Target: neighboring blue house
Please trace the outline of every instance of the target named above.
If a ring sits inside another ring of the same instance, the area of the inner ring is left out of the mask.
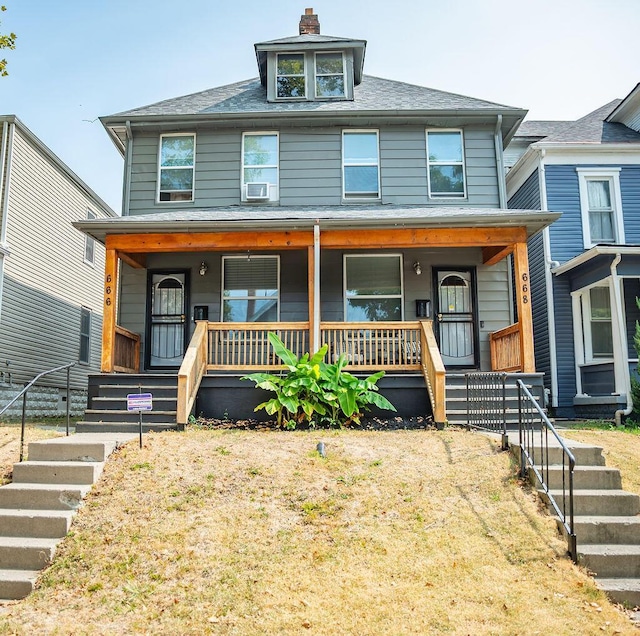
[[[507,176],[508,207],[562,211],[562,218],[529,241],[529,256],[531,272],[536,369],[544,372],[553,413],[561,417],[621,417],[631,410],[630,379],[638,361],[633,342],[636,321],[640,316],[635,300],[640,294],[640,84],[623,100],[616,100],[573,122],[524,122],[505,153],[511,168]]]

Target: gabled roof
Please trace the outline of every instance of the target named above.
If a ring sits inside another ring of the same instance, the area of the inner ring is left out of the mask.
[[[529,137],[533,137],[541,139],[555,133],[573,123],[572,121],[550,120],[525,120],[519,127],[513,138]]]
[[[190,116],[204,116],[216,114],[233,115],[274,114],[284,114],[288,116],[293,113],[388,112],[425,113],[436,112],[459,113],[485,112],[524,115],[526,111],[513,107],[470,97],[397,81],[364,75],[361,85],[354,89],[355,96],[353,101],[325,101],[267,102],[265,90],[257,78],[247,80],[159,102],[100,118],[104,124],[136,118]]]
[[[288,44],[306,44],[329,43],[343,43],[364,42],[364,40],[349,38],[316,34],[300,34],[302,35],[288,37],[266,41],[260,43],[256,43],[254,47],[260,47],[264,46]]]
[[[620,103],[621,99],[616,99],[601,107],[550,135],[544,138],[540,143],[547,144],[565,143],[569,144],[590,143],[597,144],[620,143],[640,143],[640,134],[619,123],[612,123],[607,121],[608,116]]]
[[[606,122],[631,123],[629,120],[637,119],[640,108],[640,82],[632,90],[615,108],[609,115]]]

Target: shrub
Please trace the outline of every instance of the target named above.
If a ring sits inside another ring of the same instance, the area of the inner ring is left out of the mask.
[[[348,359],[343,355],[333,364],[323,362],[329,348],[324,344],[313,356],[306,352],[299,360],[293,352],[287,349],[281,339],[274,333],[268,333],[268,339],[275,353],[289,371],[284,374],[256,373],[245,376],[241,379],[254,381],[257,387],[275,393],[274,397],[258,405],[255,410],[263,409],[270,415],[276,415],[278,425],[293,428],[302,423],[314,426],[319,423],[328,423],[333,426],[342,426],[352,422],[359,423],[364,413],[372,405],[392,411],[396,410],[390,402],[378,392],[377,382],[384,374],[383,370],[363,379],[344,371]]]

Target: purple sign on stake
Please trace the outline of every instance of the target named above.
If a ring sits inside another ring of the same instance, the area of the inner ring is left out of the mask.
[[[127,411],[148,411],[152,410],[152,393],[140,393],[138,394],[127,394]]]

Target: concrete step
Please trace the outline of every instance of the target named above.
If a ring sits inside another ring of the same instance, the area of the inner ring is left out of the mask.
[[[125,421],[117,422],[98,422],[80,421],[76,423],[76,432],[81,434],[104,433],[119,433],[131,435],[139,435],[139,424]],[[143,433],[154,432],[184,430],[184,425],[178,425],[175,421],[171,422],[157,422],[151,423],[147,422],[143,422]]]
[[[621,490],[575,489],[574,494],[574,515],[587,516],[628,516],[637,515],[640,511],[640,496]],[[550,490],[550,493],[554,498],[561,510],[563,506],[563,490]],[[567,493],[566,502],[566,509],[568,514],[569,506],[569,499]],[[539,491],[543,499],[547,499],[546,493]]]
[[[602,453],[603,448],[591,445],[582,444],[568,440],[564,440],[567,446],[574,456],[576,461],[576,466],[605,466],[605,459]],[[534,437],[532,446],[529,450],[530,455],[532,455],[535,464],[539,464],[541,459],[544,458],[547,465],[562,465],[564,460],[564,453],[560,445],[556,442],[551,433],[549,433],[549,445],[548,449],[542,448],[539,443]],[[518,452],[519,440],[518,431],[509,432],[509,442],[514,453]],[[539,437],[539,433],[536,433],[536,437]]]
[[[75,511],[69,510],[36,510],[14,509],[0,509],[0,536],[44,538],[62,538],[68,534]]]
[[[12,569],[35,570],[41,569],[49,565],[55,552],[59,539],[45,538],[5,537],[0,537],[0,569]]]
[[[38,510],[75,510],[80,507],[82,500],[90,489],[89,485],[67,484],[35,484],[25,483],[19,484],[11,483],[0,487],[0,508],[11,509]]]
[[[100,477],[104,464],[103,462],[41,461],[28,461],[14,464],[13,469],[13,483],[66,484],[82,484],[91,485]]]
[[[84,421],[100,423],[107,422],[128,422],[133,423],[138,421],[139,416],[137,412],[130,412],[125,409],[86,409],[84,415]],[[143,423],[159,423],[176,421],[176,411],[168,411],[155,410],[143,412]]]
[[[5,600],[21,599],[26,597],[33,591],[36,580],[40,574],[40,570],[24,570],[0,569],[0,599]]]
[[[124,439],[120,442],[111,435],[106,437],[83,435],[75,435],[68,437],[62,437],[29,443],[28,450],[28,461],[75,461],[104,462],[120,443],[124,443],[129,439]]]
[[[579,563],[585,566],[599,578],[640,578],[640,545],[634,544],[606,544],[602,545],[596,544],[578,544],[578,551]]]
[[[602,466],[583,466],[577,465],[574,470],[573,480],[575,489],[619,490],[622,488],[620,472],[618,469]],[[547,481],[549,488],[554,489],[561,489],[563,484],[563,476],[564,474],[565,486],[568,489],[568,466],[564,468],[558,465],[552,465],[544,468],[543,478]],[[535,475],[530,467],[530,480],[536,484]],[[539,466],[537,470],[541,470]]]
[[[597,586],[607,594],[614,602],[622,604],[628,607],[640,607],[640,579],[636,578],[602,578],[598,577],[595,582]]]
[[[640,516],[624,516],[574,516],[574,530],[577,537],[578,544],[632,544],[640,541]]]

